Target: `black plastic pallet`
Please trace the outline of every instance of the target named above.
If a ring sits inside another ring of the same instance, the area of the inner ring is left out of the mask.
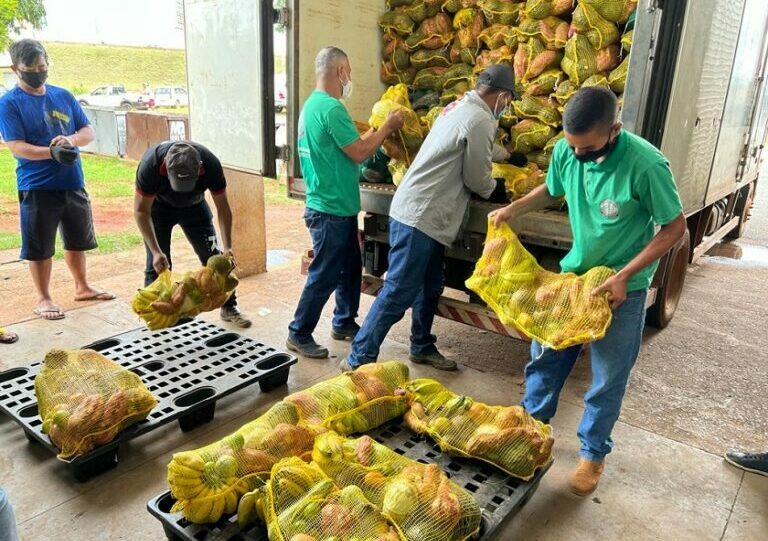
[[[477,541],[489,541],[496,538],[502,525],[522,508],[536,491],[543,476],[550,467],[551,463],[537,472],[531,480],[525,482],[510,476],[497,468],[479,461],[452,457],[442,453],[437,445],[421,436],[416,435],[400,424],[400,420],[389,423],[369,433],[371,437],[402,455],[425,464],[435,463],[455,482],[469,491],[474,496],[482,511],[481,528]],[[244,531],[238,527],[236,515],[224,517],[217,523],[204,525],[193,524],[183,518],[182,513],[170,513],[175,501],[170,492],[166,492],[148,501],[147,510],[161,522],[166,536],[171,541],[268,541],[265,524],[259,523],[251,524]]]
[[[83,347],[96,350],[139,376],[159,401],[147,418],[125,429],[112,442],[66,462],[78,480],[84,481],[117,465],[119,444],[178,419],[182,431],[190,430],[213,419],[217,400],[258,381],[262,393],[286,384],[291,366],[298,361],[295,357],[246,337],[200,320],[193,320],[168,329],[153,332],[140,328]],[[29,365],[0,372],[0,409],[23,427],[29,441],[40,443],[54,453],[60,452],[43,432],[34,389],[34,380],[43,363],[36,362]]]

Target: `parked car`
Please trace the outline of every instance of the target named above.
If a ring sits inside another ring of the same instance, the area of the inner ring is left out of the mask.
[[[284,113],[287,109],[287,91],[285,74],[274,74],[275,108],[275,113]]]
[[[188,106],[189,102],[188,92],[185,88],[176,86],[159,86],[154,89],[153,95],[155,106],[171,107]]]
[[[132,92],[128,93],[123,85],[104,85],[96,88],[89,93],[77,96],[78,101],[81,105],[88,106],[112,107],[123,109],[145,109],[153,106],[150,95]]]

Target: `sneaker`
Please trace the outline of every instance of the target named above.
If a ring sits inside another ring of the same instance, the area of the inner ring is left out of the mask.
[[[350,372],[354,371],[356,367],[351,366],[348,361],[346,357],[339,362],[338,366],[341,372],[343,373]]]
[[[329,353],[327,348],[318,344],[312,339],[305,343],[301,343],[296,342],[289,337],[286,342],[286,345],[289,350],[295,352],[304,357],[312,359],[323,359],[328,357]]]
[[[236,306],[229,307],[223,306],[220,310],[220,316],[223,321],[231,322],[238,327],[243,328],[249,328],[252,324],[251,320],[246,316],[240,312]]]
[[[353,341],[355,337],[360,329],[360,326],[355,323],[344,327],[332,329],[331,335],[334,340],[343,341],[348,339]]]
[[[729,452],[724,455],[725,460],[732,465],[743,470],[753,473],[765,476],[768,476],[768,453],[755,453],[733,452]]]
[[[574,494],[582,497],[591,494],[597,487],[599,483],[600,477],[604,469],[604,461],[594,461],[583,458],[579,458],[579,462],[570,479],[569,484],[570,491]]]
[[[410,360],[417,364],[428,364],[439,370],[452,371],[457,370],[458,366],[456,362],[447,358],[440,353],[436,351],[435,352],[427,355],[410,354]]]

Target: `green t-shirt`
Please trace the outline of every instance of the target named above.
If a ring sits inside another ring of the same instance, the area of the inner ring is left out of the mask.
[[[640,137],[623,130],[613,150],[602,163],[579,163],[565,139],[557,142],[546,181],[548,192],[555,197],[566,196],[573,235],[573,246],[561,263],[562,271],[581,274],[596,266],[607,266],[618,271],[626,265],[649,244],[655,234],[655,226],[668,224],[682,212],[682,206],[668,161],[659,150]],[[658,265],[656,261],[630,278],[627,290],[632,291],[649,288]]]
[[[359,139],[359,134],[347,110],[339,100],[322,91],[315,90],[304,104],[298,123],[298,151],[303,177],[306,184],[306,206],[314,210],[337,216],[355,216],[361,211],[359,185],[360,167],[343,152],[342,148]]]

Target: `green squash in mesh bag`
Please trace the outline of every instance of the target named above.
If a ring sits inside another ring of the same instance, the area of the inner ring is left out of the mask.
[[[478,37],[478,40],[491,50],[499,48],[507,44],[508,41],[513,33],[513,26],[497,23],[485,28]]]
[[[447,48],[443,48],[438,50],[420,49],[413,53],[410,57],[410,64],[418,69],[422,69],[432,67],[450,67],[452,64],[450,57],[450,50]]]
[[[434,49],[439,49],[451,43],[454,37],[454,33],[452,27],[452,22],[449,16],[444,13],[440,13],[435,16],[425,19],[420,25],[418,29],[410,34],[406,39],[406,45],[410,51],[414,51],[419,48]]]
[[[565,54],[561,64],[562,70],[566,73],[573,84],[578,86],[590,77],[598,73],[597,58],[598,52],[587,37],[580,34],[574,34],[569,40],[565,48]]]
[[[402,9],[403,12],[407,14],[417,25],[427,18],[435,16],[439,11],[439,7],[436,5],[429,5],[423,0],[415,0],[411,5]]]
[[[611,72],[608,77],[608,82],[611,88],[615,93],[620,94],[624,92],[627,78],[629,63],[629,56],[626,56],[618,68],[617,68]]]
[[[385,12],[379,19],[379,26],[386,32],[393,32],[405,36],[407,36],[412,33],[414,26],[413,20],[406,14],[402,12]]]
[[[620,40],[620,34],[617,25],[605,19],[592,7],[581,2],[573,13],[572,29],[579,34],[586,36],[596,49],[601,49]]]
[[[439,104],[440,95],[437,91],[429,90],[427,91],[415,90],[411,96],[412,104],[412,108],[416,111],[426,111]]]
[[[441,67],[434,67],[421,70],[416,74],[413,83],[413,87],[416,89],[433,90],[438,91],[443,89],[443,78],[447,68]]]
[[[603,18],[611,22],[618,23],[623,23],[627,22],[635,11],[637,6],[637,0],[580,0],[579,3],[592,8]]]
[[[537,77],[524,84],[524,93],[528,95],[539,96],[546,96],[554,92],[560,83],[566,79],[565,74],[559,69],[554,68],[547,70]]]
[[[574,4],[574,0],[528,0],[522,10],[524,16],[536,19],[543,19],[549,16],[557,16],[564,15],[572,11]]]
[[[520,40],[527,39],[533,37],[540,39],[549,50],[561,49],[565,47],[568,37],[570,26],[567,22],[557,17],[549,16],[543,19],[535,19],[528,17],[521,18],[517,31]]]
[[[555,102],[548,97],[526,95],[519,101],[513,101],[513,107],[518,117],[536,119],[550,126],[556,127],[560,125],[561,121],[561,116],[558,110]]]
[[[555,134],[554,128],[538,120],[530,119],[524,119],[519,122],[510,128],[510,144],[513,151],[526,153],[532,152],[543,148],[546,144]]]
[[[446,70],[443,76],[443,83],[445,88],[449,88],[460,82],[464,81],[470,84],[473,80],[474,76],[472,67],[465,64],[456,64]]]
[[[511,25],[516,24],[519,18],[521,3],[513,2],[506,0],[479,0],[477,3],[478,8],[482,11],[489,24],[498,24]]]

